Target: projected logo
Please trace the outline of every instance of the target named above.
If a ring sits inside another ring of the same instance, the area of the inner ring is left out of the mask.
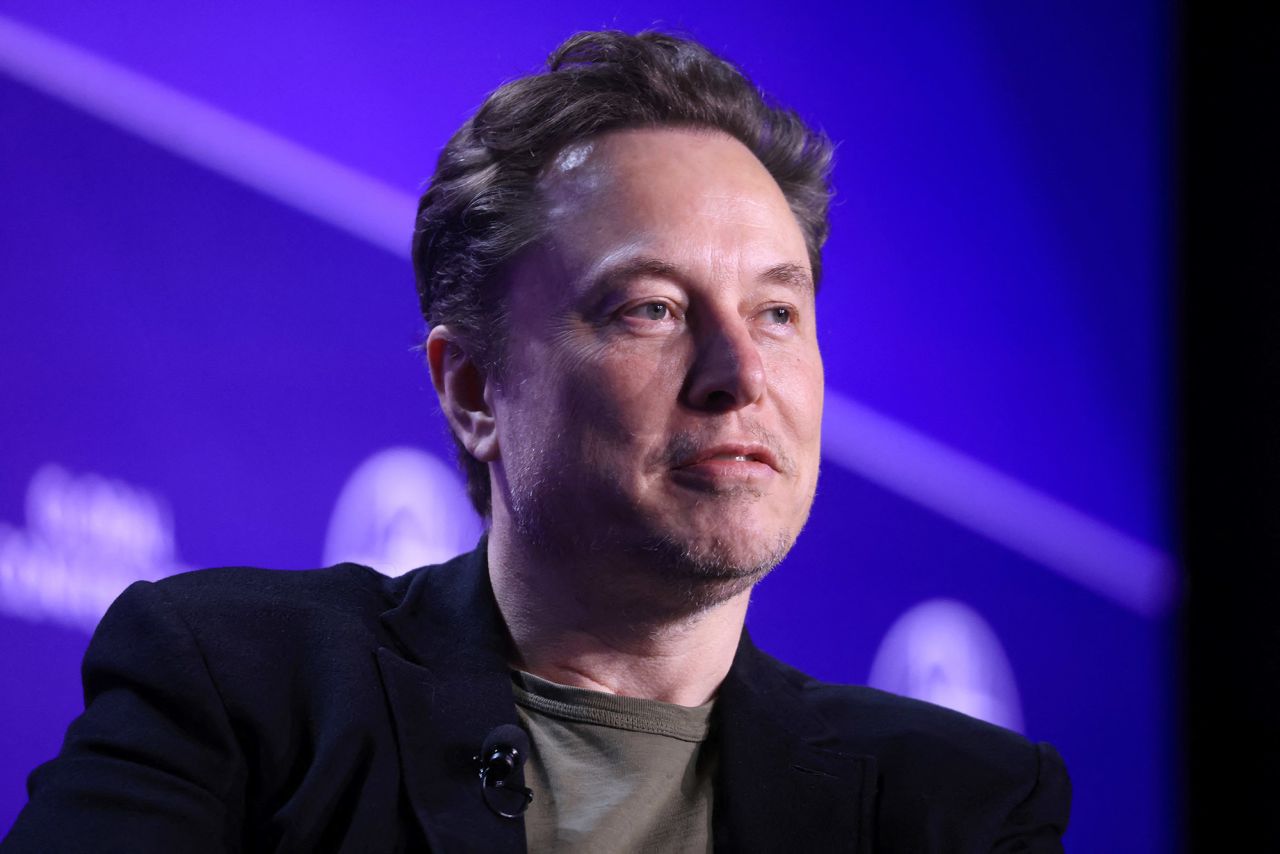
[[[464,487],[454,469],[428,453],[407,446],[382,450],[361,464],[351,476],[339,496],[330,521],[323,556],[326,564],[350,561],[367,565],[389,575],[398,575],[421,565],[442,562],[474,547],[481,532],[479,519],[469,504]]]
[[[995,633],[983,618],[970,607],[954,600],[934,599],[915,606],[902,615],[889,629],[876,654],[869,679],[871,686],[938,704],[1013,730],[1021,731],[1023,722],[1016,682],[1006,655]]]
[[[154,580],[186,569],[176,558],[172,516],[162,501],[144,489],[94,474],[73,475],[58,465],[48,463],[35,472],[27,490],[25,531],[0,522],[0,611],[35,621],[48,621],[91,631],[119,593],[135,580]]]

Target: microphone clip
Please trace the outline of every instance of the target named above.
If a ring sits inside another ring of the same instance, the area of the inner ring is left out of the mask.
[[[523,785],[522,769],[529,751],[528,735],[520,727],[508,724],[498,727],[487,736],[480,753],[474,757],[481,785],[481,795],[489,809],[501,818],[512,819],[520,818],[534,798],[531,790]]]

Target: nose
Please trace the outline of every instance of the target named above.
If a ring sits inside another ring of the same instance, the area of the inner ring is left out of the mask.
[[[766,382],[764,364],[758,344],[753,337],[746,321],[739,317],[729,320],[706,323],[699,341],[695,360],[687,380],[686,395],[690,404],[696,408],[717,411],[732,411],[758,402],[764,395]]]

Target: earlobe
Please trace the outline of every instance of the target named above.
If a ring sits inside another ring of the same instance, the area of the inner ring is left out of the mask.
[[[474,360],[455,331],[446,325],[438,325],[432,329],[426,343],[426,353],[433,384],[441,407],[453,433],[473,457],[482,462],[492,462],[499,457],[496,425],[487,375]]]

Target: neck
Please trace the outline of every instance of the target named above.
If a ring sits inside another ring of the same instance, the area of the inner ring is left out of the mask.
[[[514,646],[513,665],[548,680],[576,687],[691,706],[700,705],[712,699],[731,666],[742,630],[751,590],[738,590],[725,598],[663,595],[670,581],[652,568],[597,553],[585,557],[568,554],[549,555],[516,540],[506,525],[495,525],[487,541],[491,585]]]

